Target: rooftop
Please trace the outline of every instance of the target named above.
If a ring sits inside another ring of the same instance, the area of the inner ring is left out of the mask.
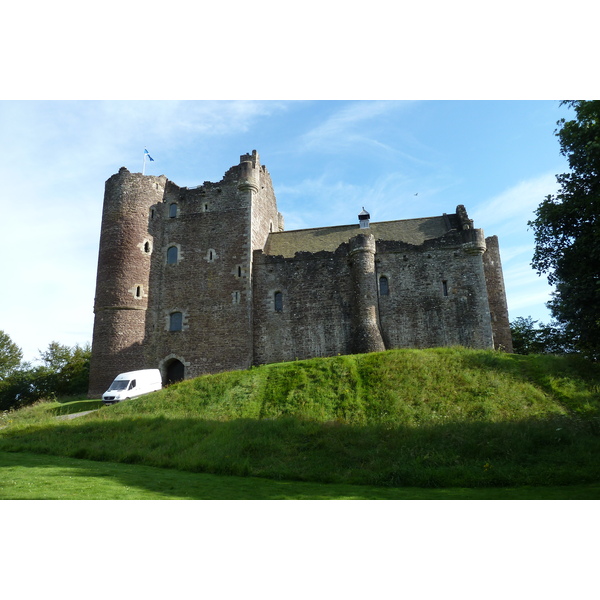
[[[453,228],[457,228],[456,215],[452,214],[442,216],[371,223],[368,230],[362,229],[358,224],[320,228],[275,232],[270,234],[264,249],[265,254],[274,256],[279,255],[288,258],[293,258],[296,252],[314,252],[325,251],[334,252],[342,243],[347,242],[357,234],[367,232],[373,234],[376,240],[400,241],[414,245],[421,245],[427,240],[441,237]]]

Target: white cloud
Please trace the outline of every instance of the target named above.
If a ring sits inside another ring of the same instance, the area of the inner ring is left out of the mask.
[[[387,152],[395,150],[387,144],[382,143],[373,136],[372,124],[375,119],[380,119],[389,113],[404,109],[409,106],[410,102],[378,101],[359,101],[345,105],[320,124],[301,136],[300,142],[306,150],[331,151],[341,147],[346,151],[353,145],[360,147],[366,145]],[[381,119],[376,125],[382,126]]]
[[[474,219],[477,226],[493,229],[497,232],[502,231],[501,227],[512,231],[517,223],[521,229],[526,228],[527,221],[534,218],[534,211],[547,195],[555,193],[557,189],[556,179],[554,173],[546,173],[525,181],[520,182],[498,195],[489,200],[482,201],[469,216]]]
[[[0,148],[0,178],[3,183],[0,195],[3,217],[0,221],[0,253],[2,257],[3,293],[0,297],[0,325],[23,350],[26,359],[31,360],[53,340],[70,345],[91,341],[96,267],[104,181],[122,165],[134,170],[141,169],[143,146],[154,141],[169,155],[181,156],[180,146],[206,137],[235,135],[255,125],[256,120],[286,108],[284,104],[272,102],[0,102],[0,129],[3,133],[3,142]]]
[[[535,247],[534,232],[528,228],[527,221],[535,219],[534,211],[547,195],[555,193],[557,189],[556,179],[554,173],[545,173],[514,185],[489,200],[482,201],[475,209],[469,212],[469,216],[474,219],[476,227],[483,227],[487,235],[498,235],[509,311],[511,320],[518,316],[531,316],[546,323],[552,319],[545,305],[550,299],[552,288],[548,284],[546,277],[540,277],[530,265]]]
[[[400,129],[400,118],[416,105],[408,102],[370,101],[308,105],[312,111],[296,111],[294,102],[229,102],[152,101],[80,102],[0,102],[0,130],[4,134],[0,152],[0,205],[4,212],[0,224],[0,251],[4,288],[0,300],[0,329],[6,330],[30,359],[52,340],[70,344],[90,342],[100,219],[105,180],[122,166],[141,171],[144,145],[157,160],[151,173],[163,173],[181,185],[196,185],[204,179],[216,181],[240,154],[257,146],[231,150],[232,146],[258,138],[257,144],[268,144],[281,162],[273,173],[277,199],[288,229],[355,223],[363,205],[376,221],[421,217],[453,211],[455,204],[448,205],[448,198],[460,197],[460,183],[442,156],[421,143],[408,122]],[[477,226],[499,236],[511,310],[547,293],[550,287],[529,269],[534,237],[525,224],[543,198],[556,189],[554,175],[546,174],[519,183],[496,196],[468,209]],[[290,145],[290,133],[314,124],[316,119],[322,121]],[[291,118],[272,121],[263,129],[266,119],[282,117],[288,110]],[[304,167],[305,180],[295,182]]]

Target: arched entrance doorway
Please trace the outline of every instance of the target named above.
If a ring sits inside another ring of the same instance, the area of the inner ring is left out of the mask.
[[[173,359],[167,363],[166,368],[166,378],[165,384],[167,385],[175,383],[184,379],[185,375],[185,367],[183,363],[177,359]]]

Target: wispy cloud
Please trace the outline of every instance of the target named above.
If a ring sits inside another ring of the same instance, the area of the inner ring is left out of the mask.
[[[423,216],[423,208],[416,201],[415,193],[416,183],[413,179],[400,173],[395,172],[380,176],[371,183],[352,184],[341,180],[333,180],[326,173],[317,178],[306,179],[293,186],[280,185],[277,189],[277,195],[279,207],[285,215],[286,229],[295,229],[341,225],[357,222],[357,216],[363,206],[371,213],[373,221],[382,221]],[[317,220],[311,220],[315,215],[319,216]]]
[[[556,193],[557,185],[554,173],[545,173],[525,181],[521,181],[489,200],[482,201],[469,215],[474,219],[476,226],[485,228],[486,233],[498,235],[499,239],[510,318],[530,315],[539,320],[548,322],[550,317],[545,305],[549,301],[552,290],[545,277],[539,277],[530,265],[535,245],[533,232],[528,228],[527,221],[534,218],[534,211],[547,195]]]
[[[105,180],[123,165],[133,171],[141,170],[143,148],[147,145],[154,158],[151,174],[163,174],[181,185],[196,185],[205,179],[217,181],[240,154],[257,147],[272,173],[279,206],[289,229],[355,223],[363,205],[376,221],[428,216],[452,211],[457,203],[465,203],[477,226],[499,236],[510,307],[547,295],[549,286],[529,268],[534,238],[526,223],[541,200],[556,189],[553,173],[519,182],[502,193],[487,199],[477,191],[463,201],[465,175],[446,152],[435,148],[438,132],[444,134],[445,120],[425,124],[422,111],[412,124],[420,103],[384,101],[330,102],[285,102],[105,101],[32,102],[0,102],[0,177],[3,183],[0,198],[4,215],[0,222],[0,248],[4,286],[0,299],[0,324],[30,358],[54,339],[69,344],[90,341],[100,219]],[[510,170],[501,173],[504,182],[510,181]],[[505,155],[498,153],[498,165]]]
[[[554,173],[546,173],[528,180],[519,182],[505,191],[489,200],[482,201],[470,215],[479,226],[490,227],[497,231],[501,228],[507,228],[513,231],[517,223],[521,229],[527,228],[527,220],[534,219],[534,211],[547,195],[555,193],[557,189],[556,179]],[[524,215],[531,215],[527,218],[523,218]]]
[[[300,143],[308,150],[330,151],[343,146],[346,150],[352,145],[362,146],[366,145],[385,151],[396,151],[390,145],[382,142],[374,136],[373,122],[377,120],[377,128],[384,127],[382,117],[407,108],[412,103],[408,102],[380,101],[360,101],[344,106],[332,114],[321,123],[300,137]]]
[[[293,186],[278,185],[277,190],[278,205],[286,217],[286,229],[341,225],[357,222],[357,216],[363,207],[367,208],[374,222],[425,217],[452,211],[454,207],[448,204],[442,192],[454,184],[450,179],[443,183],[433,181],[422,181],[415,176],[396,171],[381,174],[371,181],[353,184],[337,179],[332,179],[326,172],[318,178],[306,179]],[[318,221],[310,221],[313,215],[318,215]]]
[[[188,143],[205,141],[205,147],[216,138],[237,134],[255,126],[258,120],[274,113],[287,110],[285,104],[274,102],[40,102],[27,102],[0,102],[0,129],[2,136],[0,147],[0,177],[3,183],[0,199],[5,214],[0,223],[0,251],[5,258],[2,267],[3,278],[10,283],[0,296],[0,329],[7,331],[29,359],[53,340],[73,345],[91,340],[95,278],[104,181],[123,165],[133,170],[141,170],[143,148],[147,143],[153,152],[153,142],[165,152],[160,168],[168,167],[168,176],[179,167],[176,163],[166,165],[170,155],[180,160],[182,153],[178,148]]]

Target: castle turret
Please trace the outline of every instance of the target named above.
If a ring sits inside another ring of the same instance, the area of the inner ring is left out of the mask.
[[[148,305],[148,293],[151,255],[153,251],[153,240],[148,231],[148,223],[151,216],[151,206],[162,201],[166,177],[145,176],[138,173],[130,173],[125,167],[106,181],[100,239],[95,303],[94,308],[95,315],[89,391],[90,397],[97,397],[104,392],[117,374],[131,370],[146,368],[142,343],[144,339],[146,312]]]
[[[376,245],[374,236],[367,233],[361,233],[350,240],[350,251],[351,269],[353,281],[352,298],[352,349],[354,353],[361,353],[381,351],[386,350],[382,337],[379,325],[378,312],[378,299],[375,260]]]
[[[491,322],[495,349],[501,349],[507,352],[513,352],[513,347],[507,303],[498,240],[498,236],[491,236],[485,239],[486,245],[486,251],[483,256],[483,262],[490,309]]]
[[[248,154],[240,156],[240,174],[238,188],[241,192],[249,192],[258,193],[259,189],[259,175],[256,168],[260,168],[260,164],[258,154],[255,149],[252,154]]]

